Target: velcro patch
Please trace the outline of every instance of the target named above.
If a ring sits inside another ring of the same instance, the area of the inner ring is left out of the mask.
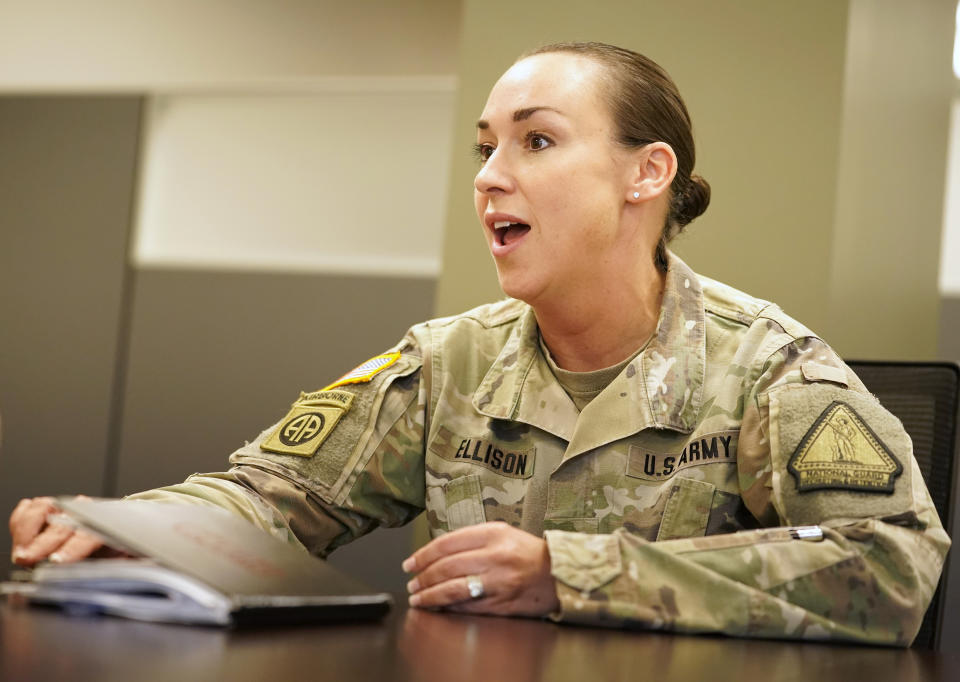
[[[848,386],[846,374],[844,370],[838,367],[831,366],[813,362],[806,362],[801,365],[801,370],[802,374],[807,381],[829,381],[839,384],[844,387]]]
[[[337,424],[341,417],[349,410],[354,398],[354,394],[344,391],[325,390],[309,393],[303,393],[277,428],[260,445],[262,450],[274,453],[312,457]]]
[[[323,389],[325,391],[344,385],[348,384],[369,382],[374,376],[396,362],[401,357],[401,353],[396,352],[379,355],[374,357],[360,365]]]
[[[894,479],[903,472],[902,464],[849,404],[835,400],[821,414],[807,432],[788,462],[787,468],[794,477],[799,491],[827,489],[893,493]]]

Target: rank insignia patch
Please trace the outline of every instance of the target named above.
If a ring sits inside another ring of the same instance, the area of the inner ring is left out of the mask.
[[[396,362],[402,354],[398,352],[379,355],[374,357],[349,372],[322,390],[329,390],[346,384],[361,383],[368,382],[377,374]]]
[[[337,424],[339,420],[350,408],[354,395],[344,391],[331,391],[326,390],[310,393],[303,393],[280,424],[260,445],[262,450],[274,453],[312,457]]]
[[[833,401],[807,432],[786,466],[796,480],[798,491],[825,489],[840,489],[856,491],[892,493],[894,489],[894,479],[903,472],[902,464],[850,406],[840,401]]]

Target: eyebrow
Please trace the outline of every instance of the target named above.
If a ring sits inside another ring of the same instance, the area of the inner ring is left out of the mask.
[[[552,111],[558,113],[562,113],[557,109],[546,106],[536,106],[519,109],[513,112],[512,118],[513,122],[519,122],[528,119],[536,113],[540,111]],[[489,122],[480,118],[477,123],[477,128],[482,130],[489,129]]]

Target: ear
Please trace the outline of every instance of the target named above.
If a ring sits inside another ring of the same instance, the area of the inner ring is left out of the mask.
[[[633,175],[628,187],[628,201],[632,203],[644,202],[661,196],[668,192],[677,171],[677,160],[675,152],[670,145],[664,142],[654,142],[636,150],[634,158]]]

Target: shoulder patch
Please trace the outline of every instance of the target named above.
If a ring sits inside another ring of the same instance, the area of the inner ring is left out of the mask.
[[[377,374],[393,364],[401,357],[401,353],[397,352],[393,352],[376,356],[360,365],[323,389],[323,391],[328,391],[339,386],[356,383],[363,383],[368,382]]]
[[[850,405],[840,401],[834,401],[825,409],[803,437],[788,462],[787,468],[796,480],[798,491],[826,489],[892,493],[894,489],[894,479],[902,473],[903,467],[901,463]]]
[[[262,450],[279,454],[296,455],[304,457],[312,457],[337,424],[341,417],[349,410],[354,398],[354,394],[344,391],[325,390],[309,393],[303,393],[280,424],[260,445]]]

